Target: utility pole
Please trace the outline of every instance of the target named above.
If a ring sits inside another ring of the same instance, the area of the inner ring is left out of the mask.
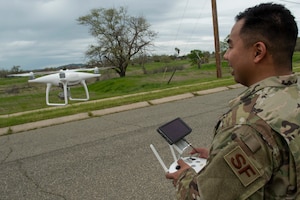
[[[216,66],[217,78],[222,78],[221,63],[220,50],[219,37],[218,24],[217,9],[216,0],[211,0],[212,8],[213,22],[214,36],[215,52]]]

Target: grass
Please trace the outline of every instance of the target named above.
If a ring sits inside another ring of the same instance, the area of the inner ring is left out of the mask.
[[[115,75],[112,70],[102,71],[101,81],[89,81],[88,85],[90,96],[90,101],[80,104],[75,101],[69,101],[69,106],[59,107],[50,107],[45,104],[45,85],[41,84],[28,84],[26,78],[8,78],[0,79],[0,115],[5,115],[5,117],[1,117],[0,124],[0,128],[31,122],[79,113],[88,113],[91,111],[143,101],[151,100],[168,96],[203,90],[216,87],[235,84],[230,72],[226,62],[222,63],[222,73],[223,77],[219,79],[216,78],[216,71],[214,63],[205,64],[199,69],[195,66],[191,66],[188,60],[173,61],[168,63],[156,62],[145,64],[145,71],[139,66],[129,66],[126,77],[120,78]],[[56,94],[62,91],[58,88],[52,88],[50,95],[50,102],[60,102]],[[300,71],[300,52],[296,52],[293,59],[295,71]],[[72,87],[72,97],[81,97],[84,93],[82,87]],[[124,96],[121,98],[111,99],[119,96]],[[174,76],[172,77],[175,68],[176,70]],[[94,100],[102,100],[100,101],[92,101]],[[20,114],[19,112],[25,112]]]

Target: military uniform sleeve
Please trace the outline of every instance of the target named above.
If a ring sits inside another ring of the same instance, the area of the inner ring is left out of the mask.
[[[180,177],[177,187],[177,199],[199,199],[203,200],[220,199],[224,200],[241,199],[263,199],[262,192],[260,191],[271,176],[273,168],[271,161],[273,160],[271,149],[260,136],[255,129],[247,125],[241,125],[240,127],[228,131],[224,131],[215,136],[207,166],[197,175],[193,170],[189,170]]]
[[[273,168],[272,162],[273,158],[272,150],[261,137],[257,130],[248,125],[240,125],[239,127],[229,131],[224,131],[220,133],[215,137],[212,149],[212,158],[206,168],[198,175],[197,180],[199,191],[203,200],[214,199],[224,199],[222,200],[231,199],[263,199],[259,190],[268,182],[272,174]]]
[[[178,183],[176,186],[177,193],[176,196],[177,199],[182,199],[189,200],[200,199],[199,193],[198,190],[197,181],[196,177],[197,175],[194,169],[190,168],[188,170],[181,174],[181,175],[179,178]]]

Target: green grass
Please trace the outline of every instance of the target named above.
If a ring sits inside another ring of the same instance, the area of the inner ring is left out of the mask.
[[[300,52],[295,52],[293,58],[294,67],[295,65],[299,66],[300,62]]]
[[[4,78],[0,79],[0,115],[8,115],[10,116],[0,118],[0,128],[31,122],[79,113],[89,113],[90,111],[144,101],[190,92],[198,91],[216,87],[235,84],[231,76],[226,62],[222,63],[222,73],[223,77],[219,79],[216,78],[216,71],[214,63],[205,64],[199,69],[195,66],[191,66],[187,60],[180,60],[166,63],[158,62],[149,63],[145,65],[146,73],[141,66],[129,66],[126,77],[120,78],[115,75],[113,70],[103,71],[100,81],[93,80],[88,82],[90,100],[82,105],[75,101],[69,101],[69,106],[59,107],[50,107],[45,104],[45,84],[27,84],[27,78]],[[63,102],[56,96],[62,90],[58,88],[52,88],[50,95],[50,102]],[[78,86],[71,89],[73,97],[84,97],[84,92],[82,86]],[[300,71],[300,52],[296,52],[293,58],[295,71]],[[114,100],[110,98],[120,96],[125,96]],[[176,71],[172,79],[171,78],[175,67]],[[25,112],[25,113],[16,115],[14,113]],[[95,102],[93,100],[102,100]]]

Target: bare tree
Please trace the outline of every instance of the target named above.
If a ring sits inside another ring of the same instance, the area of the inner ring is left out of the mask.
[[[76,20],[82,25],[87,25],[92,36],[96,37],[97,44],[90,46],[85,55],[90,58],[89,62],[100,67],[107,65],[114,66],[115,71],[123,78],[126,74],[126,70],[131,59],[139,52],[151,46],[154,39],[157,35],[157,33],[150,30],[150,25],[144,17],[133,17],[128,15],[126,8],[120,7],[118,10],[114,8],[108,9],[103,8],[91,10],[91,13],[85,16],[80,17]]]

